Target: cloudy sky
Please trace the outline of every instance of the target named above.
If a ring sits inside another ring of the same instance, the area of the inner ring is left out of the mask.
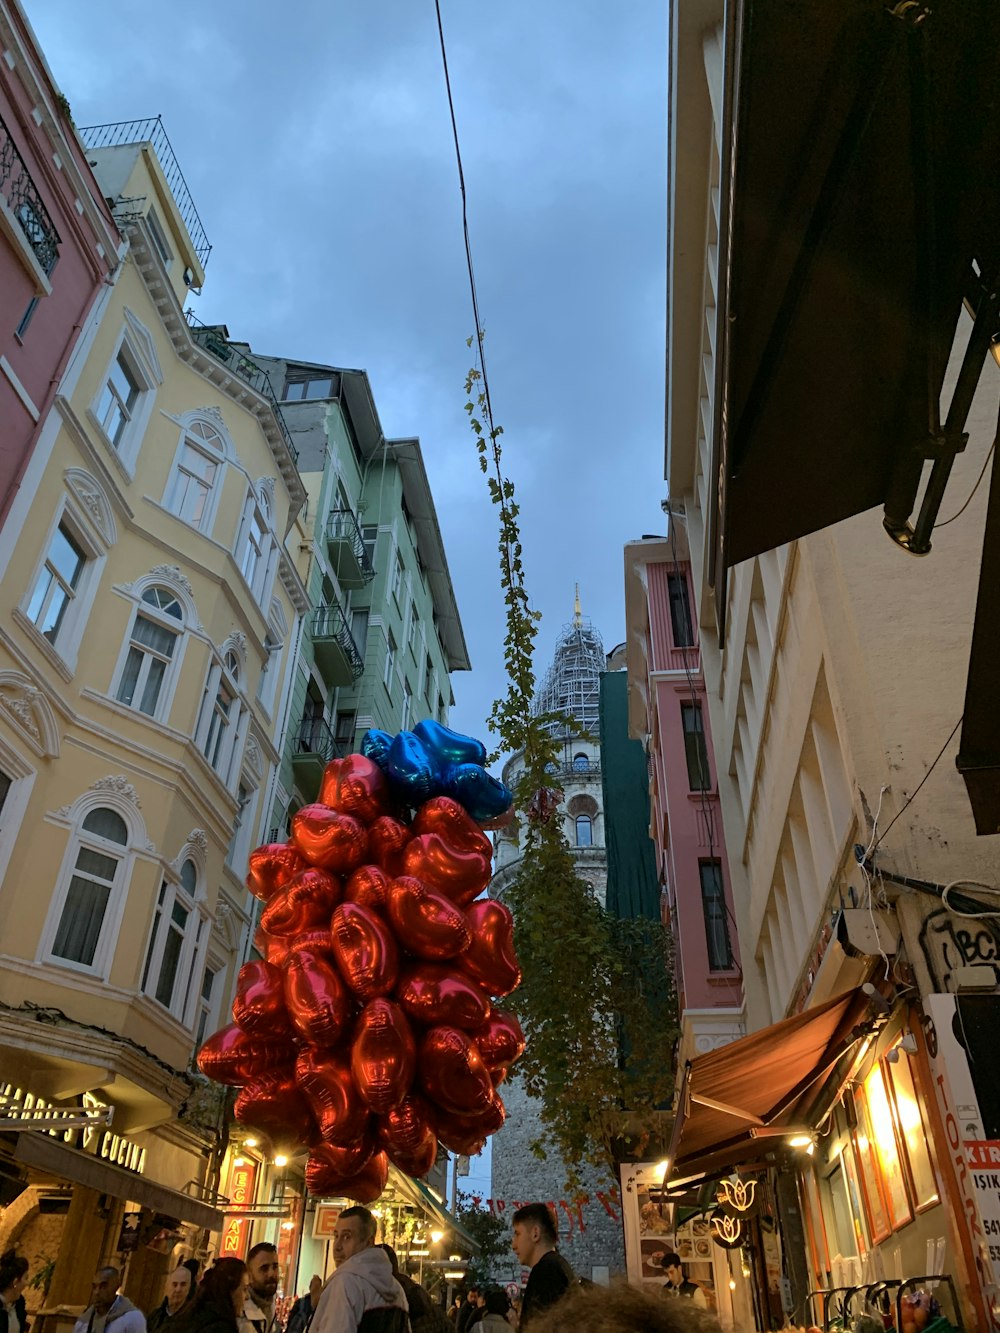
[[[503,685],[503,625],[494,518],[463,407],[473,325],[461,229],[461,206],[433,0],[300,0],[282,5],[256,0],[172,0],[168,6],[120,0],[23,0],[52,70],[81,126],[161,115],[214,250],[195,313],[266,353],[367,369],[386,434],[421,437],[473,665],[472,673],[455,677],[454,725],[485,738],[484,718]],[[520,497],[528,590],[543,615],[538,666],[542,674],[580,583],[583,606],[611,648],[624,637],[622,547],[625,540],[662,529],[663,480],[665,17],[664,0],[502,0],[441,0],[469,201],[469,215],[495,417],[504,428],[505,461]]]

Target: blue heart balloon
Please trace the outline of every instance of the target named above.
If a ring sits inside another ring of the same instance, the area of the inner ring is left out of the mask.
[[[389,748],[386,771],[399,796],[411,806],[418,806],[439,792],[441,784],[441,767],[422,742],[413,732],[401,731],[393,739]]]
[[[388,732],[373,728],[365,732],[361,742],[361,754],[375,762],[383,771],[387,768],[389,752],[393,738]]]
[[[513,804],[513,794],[508,787],[490,774],[481,765],[470,763],[450,764],[444,771],[442,785],[443,792],[459,802],[476,821],[485,822],[505,813]]]
[[[418,723],[412,730],[441,765],[469,763],[485,766],[487,756],[485,746],[473,737],[456,732],[432,719],[427,719]]]

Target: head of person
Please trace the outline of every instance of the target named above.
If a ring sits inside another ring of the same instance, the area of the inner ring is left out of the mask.
[[[364,1250],[374,1246],[377,1232],[377,1223],[373,1214],[366,1208],[358,1205],[347,1208],[340,1213],[336,1224],[333,1243],[333,1253],[335,1264],[339,1265]]]
[[[29,1266],[27,1258],[18,1255],[13,1248],[0,1255],[0,1296],[9,1303],[15,1300],[21,1296]]]
[[[720,1333],[720,1326],[714,1316],[684,1300],[667,1300],[657,1293],[650,1293],[623,1283],[608,1287],[594,1285],[588,1288],[575,1287],[531,1323],[532,1333],[578,1333],[581,1328],[589,1333],[632,1333],[639,1328],[648,1333]]]
[[[268,1303],[273,1300],[279,1284],[280,1268],[276,1246],[264,1241],[253,1246],[248,1253],[246,1265],[249,1276],[250,1294],[255,1301]]]
[[[199,1285],[192,1304],[192,1310],[198,1310],[205,1306],[224,1315],[232,1314],[235,1320],[242,1316],[250,1279],[248,1267],[243,1261],[235,1258],[223,1258],[216,1261],[206,1271]]]
[[[684,1281],[684,1272],[679,1255],[674,1252],[666,1252],[661,1259],[661,1265],[665,1272],[670,1283],[674,1286],[680,1286]]]
[[[323,1288],[323,1282],[319,1275],[314,1274],[311,1279],[309,1284],[308,1293],[311,1301],[314,1306],[318,1303],[319,1298]]]
[[[466,1301],[469,1305],[478,1306],[480,1294],[479,1289],[475,1287],[470,1287],[466,1294]]]
[[[190,1297],[193,1285],[192,1274],[188,1268],[181,1266],[170,1273],[166,1281],[165,1296],[168,1310],[171,1315],[177,1313]]]
[[[198,1281],[201,1265],[198,1259],[191,1257],[182,1262],[181,1267],[186,1268],[189,1272],[191,1277],[192,1289]]]
[[[555,1247],[557,1240],[556,1228],[551,1210],[545,1203],[531,1203],[523,1206],[515,1211],[512,1218],[513,1231],[512,1248],[522,1266],[533,1267],[542,1256]]]
[[[510,1309],[510,1301],[505,1291],[500,1288],[491,1288],[485,1292],[484,1305],[486,1313],[506,1317]]]
[[[121,1272],[116,1268],[109,1266],[97,1270],[92,1283],[91,1294],[91,1302],[97,1314],[104,1315],[108,1313],[116,1298],[121,1281]]]

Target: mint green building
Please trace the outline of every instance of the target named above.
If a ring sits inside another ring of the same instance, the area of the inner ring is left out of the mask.
[[[251,355],[267,374],[295,446],[308,501],[288,537],[291,556],[306,587],[311,607],[301,625],[295,677],[287,703],[286,740],[271,806],[273,836],[283,839],[294,810],[316,798],[323,769],[330,758],[355,750],[370,726],[393,733],[429,716],[446,723],[453,698],[449,673],[471,668],[433,500],[418,438],[385,439],[366,372]]]

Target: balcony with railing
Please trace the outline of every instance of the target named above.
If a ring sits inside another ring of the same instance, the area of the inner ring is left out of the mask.
[[[360,588],[374,579],[375,569],[366,549],[360,526],[356,516],[350,508],[337,508],[330,511],[327,520],[325,534],[328,556],[342,588]]]
[[[299,789],[310,803],[317,796],[325,767],[330,760],[340,755],[340,750],[329,726],[323,718],[303,717],[296,734],[292,757],[293,769]]]
[[[4,204],[4,221],[8,227],[16,228],[15,239],[25,241],[42,271],[47,277],[52,271],[58,257],[59,235],[33,181],[28,168],[13,140],[6,124],[0,116],[0,196]]]
[[[294,445],[279,403],[274,393],[266,372],[248,355],[228,340],[221,326],[204,325],[190,310],[185,310],[185,316],[193,339],[203,350],[207,351],[270,403],[285,443],[294,461],[298,462],[298,451]]]
[[[336,603],[319,606],[313,611],[309,621],[310,632],[317,666],[329,686],[350,686],[363,673],[364,660],[350,629],[343,608]]]
[[[180,215],[202,267],[206,265],[212,248],[169,140],[163,127],[161,117],[97,125],[77,129],[81,139],[87,148],[92,150],[119,146],[149,143],[157,159]]]

